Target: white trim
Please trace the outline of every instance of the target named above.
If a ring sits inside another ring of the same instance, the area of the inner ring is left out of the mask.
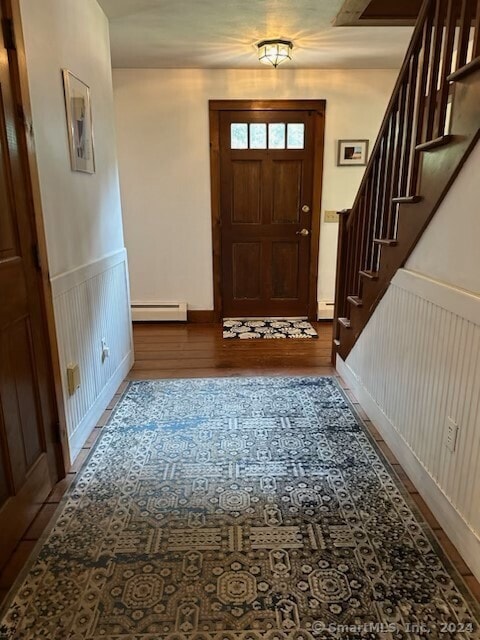
[[[422,463],[362,384],[348,364],[337,354],[336,365],[337,371],[352,390],[358,401],[387,444],[402,466],[420,494],[432,512],[475,576],[480,580],[480,539],[458,512],[440,487],[430,475]]]
[[[333,319],[334,315],[334,302],[329,300],[320,300],[317,304],[317,319],[320,320],[320,319],[329,320]]]
[[[448,284],[410,270],[404,269],[399,269],[392,280],[392,285],[412,293],[430,302],[475,324],[480,324],[480,295],[460,289]]]
[[[128,254],[125,248],[124,272],[129,314],[129,331],[131,355],[131,363],[130,368],[132,368],[134,364],[135,360],[134,348],[133,335],[133,326],[131,310],[130,302],[131,298],[130,283],[129,273]]]
[[[90,263],[81,266],[56,276],[51,279],[52,294],[54,298],[65,293],[79,285],[104,272],[122,262],[126,262],[127,252],[125,247]]]
[[[96,425],[120,385],[128,374],[134,362],[133,351],[129,351],[94,403],[90,408],[69,438],[69,446],[72,463],[80,452],[85,442]]]
[[[131,301],[131,316],[133,321],[187,321],[187,303],[185,302],[137,301]]]

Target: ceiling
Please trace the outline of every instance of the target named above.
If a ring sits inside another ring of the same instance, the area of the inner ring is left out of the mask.
[[[412,33],[412,27],[332,27],[333,22],[344,0],[97,0],[110,20],[112,63],[115,68],[265,68],[257,61],[255,43],[266,38],[282,37],[294,41],[293,61],[286,63],[291,68],[399,68]]]

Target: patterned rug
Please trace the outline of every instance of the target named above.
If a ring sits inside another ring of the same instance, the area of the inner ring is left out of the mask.
[[[38,554],[20,580],[0,625],[1,639],[47,640],[320,640],[329,639],[480,638],[477,609],[460,579],[434,542],[426,523],[419,519],[333,378],[283,378],[279,377],[132,382],[79,477],[60,507],[54,527],[41,543]]]
[[[318,338],[318,334],[310,323],[304,320],[292,319],[233,319],[227,318],[223,320],[223,338],[228,339],[275,339],[296,338],[305,339]]]

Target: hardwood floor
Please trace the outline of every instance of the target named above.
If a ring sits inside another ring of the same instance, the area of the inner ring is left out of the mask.
[[[171,324],[157,325],[135,325],[134,330],[134,341],[136,362],[128,378],[132,380],[138,379],[248,375],[335,375],[366,427],[432,529],[438,541],[451,561],[460,573],[476,599],[480,602],[480,584],[472,574],[409,478],[358,403],[355,397],[330,364],[330,348],[332,336],[332,323],[313,323],[319,334],[319,340],[223,340],[220,326],[212,324]],[[36,543],[51,520],[61,499],[85,461],[91,449],[128,385],[125,381],[120,387],[88,439],[67,476],[56,485],[43,505],[39,505],[39,510],[35,519],[0,574],[0,604],[28,559]]]
[[[327,375],[336,373],[331,364],[332,322],[318,322],[313,324],[319,335],[319,339],[223,340],[221,324],[184,324],[174,323],[162,324],[138,323],[134,325],[135,364],[128,378],[131,379],[228,376],[233,375],[257,375],[282,374]]]

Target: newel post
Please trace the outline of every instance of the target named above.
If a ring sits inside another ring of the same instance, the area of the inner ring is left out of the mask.
[[[332,364],[335,365],[335,361],[337,350],[339,344],[340,330],[338,318],[345,316],[345,307],[347,295],[346,289],[347,271],[346,259],[347,255],[347,249],[348,233],[346,225],[351,209],[345,209],[338,212],[339,218],[339,224],[337,248],[336,276],[335,289],[333,332],[332,359]]]

